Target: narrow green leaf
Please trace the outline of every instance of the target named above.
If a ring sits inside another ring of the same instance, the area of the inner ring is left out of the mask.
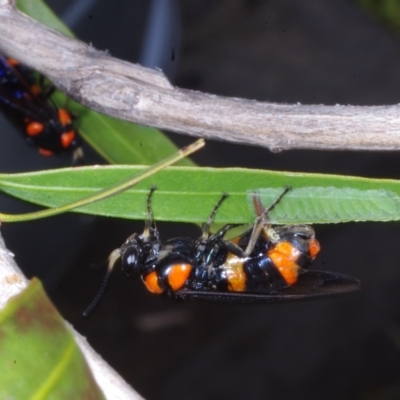
[[[75,102],[69,100],[65,94],[58,92],[51,97],[59,107],[66,107],[77,115],[75,125],[81,136],[103,157],[110,163],[119,164],[141,164],[148,165],[156,162],[175,152],[177,148],[162,132],[157,129],[143,126],[109,117],[90,110]],[[72,32],[66,27],[42,0],[18,0],[19,9],[37,20],[69,36],[73,36]],[[189,159],[181,160],[179,165],[194,165]]]
[[[96,383],[83,356],[74,341],[72,334],[66,327],[61,317],[44,292],[41,283],[34,278],[26,290],[19,295],[11,299],[4,309],[0,313],[0,399],[29,399],[42,400],[51,398],[56,399],[84,399],[90,394],[90,399],[105,399]]]
[[[111,164],[135,164],[150,165],[162,159],[175,152],[177,148],[162,132],[157,129],[143,126],[110,117],[90,110],[75,102],[68,100],[66,107],[78,116],[74,124],[81,135],[90,146]],[[54,97],[58,106],[66,106],[66,96],[58,92]],[[188,158],[179,162],[180,165],[194,165]]]
[[[299,202],[284,198],[273,212],[277,213],[283,208],[283,215],[291,215],[291,223],[318,223],[360,220],[360,211],[364,220],[399,220],[400,216],[394,203],[400,195],[400,181],[372,179],[331,175],[278,172],[236,168],[226,169],[187,167],[170,167],[149,178],[142,181],[133,189],[97,203],[84,206],[76,211],[99,215],[143,220],[145,216],[145,201],[150,185],[155,184],[158,188],[153,197],[153,209],[156,220],[191,222],[200,223],[204,221],[223,192],[228,192],[230,196],[224,203],[218,212],[216,218],[216,223],[251,223],[254,219],[253,211],[248,204],[248,191],[261,188],[274,188],[279,192],[288,184],[294,189],[308,187],[322,187],[327,189],[334,199],[330,201],[326,192],[323,197],[312,199],[303,199]],[[76,168],[10,175],[0,174],[0,190],[31,202],[49,207],[59,206],[76,200],[110,186],[134,173],[142,170],[144,166],[107,166]],[[370,205],[366,208],[363,202],[363,192],[358,199],[349,195],[340,197],[340,208],[337,208],[337,195],[332,188],[343,189],[349,193],[349,188],[364,191],[384,191],[392,192],[389,202],[370,195]],[[342,219],[335,216],[342,212]],[[383,209],[380,217],[377,209]]]
[[[44,1],[40,0],[18,0],[17,5],[18,9],[28,15],[40,22],[70,37],[74,36],[70,29],[61,21],[47,5]]]
[[[105,199],[115,195],[135,186],[139,182],[144,179],[152,176],[161,170],[176,163],[200,149],[205,145],[204,139],[198,139],[197,141],[187,146],[158,162],[122,180],[120,180],[114,184],[71,202],[68,202],[56,207],[48,208],[44,210],[22,214],[10,215],[4,213],[0,213],[0,221],[7,222],[19,222],[48,217],[69,211],[73,209]]]
[[[342,188],[313,186],[315,187],[305,187],[291,190],[284,198],[280,207],[279,205],[271,212],[270,219],[271,223],[283,223],[287,224],[300,223],[314,223],[319,222],[328,223],[332,223],[352,221],[381,221],[397,219],[400,214],[400,197],[395,193],[384,189],[374,190],[361,190],[348,187]],[[279,196],[282,191],[281,189],[270,189],[262,188],[248,191],[248,196],[249,208],[253,210],[253,199],[255,192],[259,195],[262,203],[266,208]]]
[[[358,0],[359,4],[375,17],[380,19],[386,25],[397,30],[397,33],[400,29],[400,3],[396,0]]]

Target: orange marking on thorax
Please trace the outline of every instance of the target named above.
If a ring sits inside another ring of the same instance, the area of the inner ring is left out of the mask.
[[[59,110],[58,108],[58,112],[60,123],[63,125],[68,125],[72,122],[70,113],[66,110],[62,108],[60,108]]]
[[[183,287],[187,280],[192,270],[192,265],[187,263],[179,263],[181,264],[176,264],[172,265],[168,274],[168,281],[172,289],[172,290],[177,291]]]
[[[156,271],[154,271],[152,272],[144,277],[143,276],[143,281],[148,290],[153,293],[157,293],[158,294],[163,292],[162,287],[161,289],[158,283],[158,277]]]

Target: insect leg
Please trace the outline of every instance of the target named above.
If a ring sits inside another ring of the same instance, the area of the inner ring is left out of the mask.
[[[206,241],[209,237],[210,233],[210,227],[215,217],[217,211],[223,202],[228,196],[228,194],[227,193],[223,193],[222,197],[220,199],[214,207],[207,221],[208,222],[203,223],[202,228],[202,239]]]
[[[291,188],[290,186],[286,186],[282,193],[278,197],[268,208],[264,209],[259,196],[256,192],[253,196],[253,201],[256,212],[258,216],[255,221],[250,239],[245,252],[246,256],[250,255],[253,250],[259,236],[264,226],[268,224],[268,218],[267,218],[269,214],[282,199],[283,197]]]

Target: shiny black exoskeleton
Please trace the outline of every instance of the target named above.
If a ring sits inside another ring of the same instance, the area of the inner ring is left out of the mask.
[[[108,272],[99,293],[83,315],[90,314],[102,297],[111,272],[117,260],[121,259],[122,269],[130,277],[140,276],[148,290],[153,293],[162,294],[178,299],[196,298],[209,300],[241,302],[261,301],[266,302],[313,297],[353,291],[359,288],[359,280],[344,275],[321,271],[307,271],[320,249],[313,228],[307,225],[279,226],[272,227],[268,222],[268,214],[281,200],[288,191],[288,186],[274,203],[265,210],[262,205],[258,196],[254,193],[254,205],[258,216],[250,229],[241,235],[230,240],[225,239],[226,233],[238,225],[232,224],[226,225],[212,236],[209,231],[217,211],[228,195],[224,194],[213,209],[207,221],[202,228],[202,235],[196,240],[184,237],[170,239],[163,243],[154,224],[150,201],[156,187],[152,187],[147,199],[147,217],[143,233],[131,235],[120,248],[113,251],[109,257]]]
[[[0,107],[4,112],[21,131],[28,142],[38,148],[40,154],[46,156],[67,154],[73,152],[75,160],[82,157],[82,152],[80,148],[81,141],[72,124],[72,114],[64,108],[57,108],[51,100],[50,96],[52,89],[44,90],[43,77],[39,75],[39,83],[34,72],[29,68],[19,64],[16,60],[0,56]]]

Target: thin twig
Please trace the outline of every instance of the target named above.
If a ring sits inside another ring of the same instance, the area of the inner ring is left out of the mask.
[[[55,85],[83,104],[93,109],[115,117],[143,124],[186,134],[208,138],[267,147],[273,151],[304,148],[313,149],[382,150],[400,150],[400,105],[367,107],[355,106],[291,105],[260,102],[243,99],[222,97],[198,92],[174,88],[160,71],[153,70],[112,58],[107,54],[96,50],[80,41],[65,36],[35,21],[16,10],[11,0],[0,0],[0,51],[36,69],[50,78]]]

